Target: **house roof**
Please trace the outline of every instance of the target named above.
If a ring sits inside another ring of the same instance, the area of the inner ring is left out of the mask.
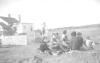
[[[8,23],[9,24],[18,23],[20,22],[16,19],[11,17],[6,17],[0,16],[0,18]]]

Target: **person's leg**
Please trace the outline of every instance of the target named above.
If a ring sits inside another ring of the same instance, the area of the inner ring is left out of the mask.
[[[53,55],[51,50],[48,50],[48,53],[51,55]]]
[[[65,52],[63,51],[61,51],[57,54],[60,55]]]

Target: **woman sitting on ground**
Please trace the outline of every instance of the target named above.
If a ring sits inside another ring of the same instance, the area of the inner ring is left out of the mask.
[[[95,44],[93,40],[88,36],[86,39],[85,46],[86,44],[86,49],[89,50],[94,49]]]
[[[69,51],[70,40],[69,42],[67,35],[67,30],[64,30],[61,38],[62,38],[61,41],[62,39],[62,44],[61,42],[62,48],[65,50],[63,51],[67,51],[65,52]]]
[[[39,50],[44,53],[48,52],[49,54],[50,49],[48,43],[49,43],[49,39],[48,41],[47,37],[44,37],[41,44],[40,45]]]

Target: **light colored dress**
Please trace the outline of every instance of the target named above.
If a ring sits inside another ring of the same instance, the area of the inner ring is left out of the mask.
[[[87,39],[86,42],[86,46],[89,48],[96,46],[95,45],[94,41]]]

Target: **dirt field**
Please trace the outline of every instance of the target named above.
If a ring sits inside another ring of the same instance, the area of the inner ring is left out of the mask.
[[[74,63],[72,62],[77,63],[100,63],[99,58],[100,60],[100,52],[98,48],[98,50],[96,49],[93,51],[87,51],[75,52],[71,54],[63,54],[59,56],[51,56],[47,54],[38,53],[40,52],[36,49],[39,47],[39,42],[38,44],[36,43],[26,46],[1,46],[0,49],[0,63],[36,63],[34,59],[34,56],[39,56],[41,60],[42,57],[42,62],[36,62],[39,63]],[[96,48],[100,47],[100,45],[98,45],[94,48]]]

